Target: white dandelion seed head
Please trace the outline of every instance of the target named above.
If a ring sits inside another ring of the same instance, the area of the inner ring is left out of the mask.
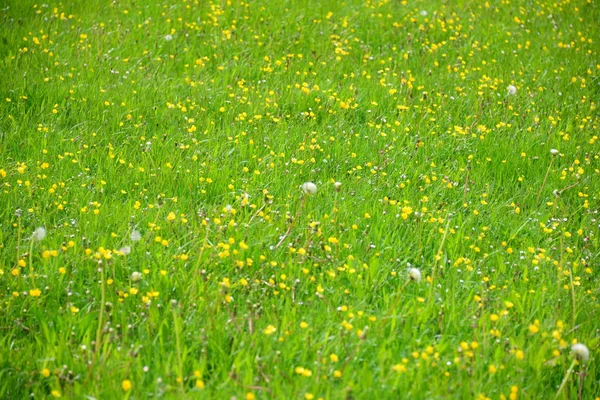
[[[511,95],[515,95],[517,92],[517,88],[515,86],[511,85],[510,84],[507,88],[508,94]]]
[[[168,34],[163,38],[167,41],[171,41],[173,38],[174,37],[170,34]]]
[[[559,154],[559,150],[555,149],[551,149],[550,152],[553,155],[557,155]]]
[[[302,191],[306,194],[315,194],[317,191],[317,186],[312,182],[305,182],[305,183],[301,185],[301,187]]]
[[[130,236],[130,239],[135,242],[136,242],[140,241],[142,237],[141,233],[137,230],[133,230],[133,231]]]
[[[43,227],[39,227],[33,232],[32,239],[36,241],[41,241],[45,238],[47,233],[45,228]]]
[[[577,344],[572,345],[571,350],[574,357],[578,360],[583,362],[587,362],[589,359],[590,354],[589,350],[587,346],[581,343],[577,343]]]
[[[137,282],[141,280],[143,276],[142,273],[136,271],[131,274],[131,279],[133,282]]]
[[[410,279],[415,281],[418,282],[421,280],[421,272],[419,269],[415,268],[410,268],[408,272],[409,277]]]
[[[334,184],[334,187],[336,191],[339,191],[341,189],[342,183],[338,181],[337,180]]]
[[[124,255],[129,255],[131,252],[131,247],[129,246],[124,246],[118,251]]]

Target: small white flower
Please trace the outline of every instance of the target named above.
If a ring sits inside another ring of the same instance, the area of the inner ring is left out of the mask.
[[[38,227],[33,233],[32,238],[33,240],[38,241],[42,241],[46,236],[46,229],[43,227]]]
[[[135,271],[137,272],[133,272],[131,276],[131,280],[134,282],[140,281],[142,278],[142,273]]]
[[[559,150],[555,149],[551,149],[550,152],[553,155],[557,155],[559,154]]]
[[[509,96],[510,95],[515,95],[517,92],[517,88],[515,86],[511,85],[510,84],[507,88]]]
[[[577,343],[577,344],[572,345],[571,350],[573,355],[576,359],[585,363],[589,360],[589,357],[590,353],[588,347],[581,343]]]
[[[135,242],[136,242],[140,241],[142,237],[140,232],[136,230],[135,230],[131,233],[130,238],[131,240]]]
[[[168,34],[164,37],[166,41],[171,41],[173,38],[174,37],[170,34]]]
[[[339,182],[335,182],[334,185],[335,190],[338,191],[341,189],[342,183],[338,181]]]
[[[419,269],[415,268],[411,268],[410,270],[409,268],[408,274],[410,279],[415,281],[418,282],[421,280],[421,272]]]
[[[424,17],[428,15],[427,11],[425,10],[421,10],[420,13],[420,15]]]
[[[302,183],[301,188],[305,194],[315,194],[317,191],[317,186],[312,182],[307,182],[303,184]]]
[[[118,251],[124,255],[129,255],[131,252],[131,247],[129,246],[124,246]]]

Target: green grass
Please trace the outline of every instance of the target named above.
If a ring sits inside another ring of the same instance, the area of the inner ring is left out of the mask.
[[[513,399],[554,398],[593,399],[600,394],[599,257],[600,155],[599,136],[600,8],[596,1],[339,1],[131,1],[43,2],[3,0],[0,7],[0,399],[63,398],[376,399]],[[571,345],[580,342],[590,348],[590,361],[572,363]],[[299,186],[314,181],[318,193],[304,195]],[[45,227],[48,235],[40,242],[31,238],[37,227]],[[409,280],[409,268],[421,270],[421,281]]]

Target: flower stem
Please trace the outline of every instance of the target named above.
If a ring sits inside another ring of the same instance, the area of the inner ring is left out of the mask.
[[[104,310],[105,304],[105,298],[106,292],[105,285],[104,268],[100,267],[101,277],[101,296],[99,317],[98,321],[98,325],[96,334],[95,353],[95,357],[97,360],[100,349],[102,337],[103,319]]]
[[[557,399],[562,391],[568,380],[568,379],[572,372],[577,362],[576,360],[573,360],[563,379],[555,396],[555,399]]]
[[[32,262],[33,254],[34,240],[32,237],[30,240],[30,244],[28,256],[29,260],[29,272],[32,284],[32,289],[35,289],[35,279],[33,267]]]
[[[177,313],[173,305],[171,308],[173,319],[173,326],[175,333],[176,344],[176,348],[178,364],[178,379],[182,393],[184,392],[183,373],[183,368],[181,352],[180,337],[180,325],[177,317]]]
[[[543,190],[545,186],[547,179],[553,163],[554,162],[554,158],[552,158],[547,170],[543,181],[536,201],[536,205],[540,205],[539,204]]]
[[[435,278],[435,274],[437,267],[439,254],[441,253],[443,247],[448,233],[450,221],[449,214],[446,217],[446,224],[443,236],[439,247],[434,257],[434,263],[431,276],[430,302],[430,305],[433,298]]]

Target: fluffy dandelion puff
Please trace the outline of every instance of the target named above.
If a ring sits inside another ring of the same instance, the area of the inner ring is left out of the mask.
[[[163,38],[167,41],[171,41],[173,38],[174,37],[170,34],[168,34]]]
[[[571,349],[573,355],[576,359],[585,363],[589,360],[589,356],[590,354],[589,350],[587,346],[581,343],[577,343],[572,346]]]
[[[137,282],[141,280],[142,278],[142,273],[136,271],[131,274],[131,279],[133,282]]]
[[[305,183],[301,185],[301,188],[305,194],[315,194],[317,191],[317,186],[312,182],[305,182]]]
[[[42,241],[46,236],[46,229],[43,227],[39,227],[33,232],[32,238],[36,241]]]
[[[551,149],[550,152],[551,154],[555,156],[559,154],[559,150],[555,149]]]
[[[336,191],[339,191],[341,189],[342,183],[338,181],[334,183],[334,187]]]
[[[130,238],[131,240],[135,242],[137,242],[141,240],[141,236],[142,237],[140,232],[136,230],[135,230],[131,233]]]
[[[410,270],[409,268],[408,274],[410,279],[415,281],[418,282],[421,280],[421,273],[419,269],[415,268],[411,268]]]
[[[131,252],[131,247],[129,246],[124,246],[118,251],[124,255],[129,255]]]
[[[515,86],[511,85],[510,84],[507,88],[509,96],[510,95],[515,95],[517,92],[517,88]]]

